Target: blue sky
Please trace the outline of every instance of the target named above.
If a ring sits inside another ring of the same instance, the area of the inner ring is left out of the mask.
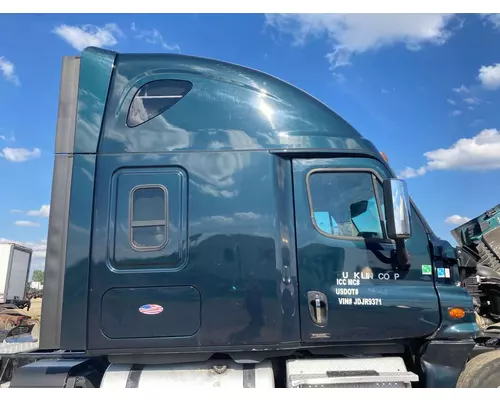
[[[0,164],[2,191],[0,198],[0,241],[13,240],[28,244],[35,250],[34,268],[43,266],[50,199],[54,143],[61,61],[62,55],[77,55],[85,45],[95,45],[123,52],[175,52],[215,58],[249,66],[279,77],[305,90],[324,102],[341,115],[388,156],[391,166],[402,177],[407,178],[410,193],[430,224],[441,237],[452,240],[448,232],[460,223],[481,213],[500,202],[500,114],[497,110],[500,103],[500,14],[474,15],[447,15],[443,14],[401,15],[269,15],[259,14],[237,15],[92,15],[36,14],[32,15],[0,15],[0,106],[2,113],[0,124]]]

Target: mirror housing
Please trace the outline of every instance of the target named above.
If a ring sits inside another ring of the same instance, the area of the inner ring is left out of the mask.
[[[410,203],[406,183],[404,180],[396,179],[386,179],[383,183],[383,191],[387,232],[389,238],[396,241],[407,239],[411,237],[411,226]]]
[[[410,267],[410,259],[405,244],[405,240],[411,237],[411,227],[410,200],[408,195],[406,181],[398,179],[388,179],[383,181],[383,192],[386,222],[387,234],[389,238],[395,241],[397,265],[406,269]]]

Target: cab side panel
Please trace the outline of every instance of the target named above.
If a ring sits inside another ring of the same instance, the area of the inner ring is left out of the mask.
[[[144,155],[99,155],[97,164],[89,306],[89,349],[126,349],[146,347],[157,348],[278,344],[300,340],[297,304],[297,292],[290,163],[266,152],[205,152]],[[133,189],[148,185],[164,186],[168,193],[167,242],[160,237],[156,248],[134,249],[130,240],[150,244],[133,235],[129,210]],[[155,315],[142,314],[139,308],[147,304],[159,305],[164,310]]]

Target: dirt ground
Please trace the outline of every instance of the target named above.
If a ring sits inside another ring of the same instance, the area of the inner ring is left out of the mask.
[[[42,299],[40,298],[36,299],[33,299],[31,303],[31,306],[29,312],[28,312],[33,319],[37,319],[39,321],[41,317]]]
[[[38,322],[34,328],[32,332],[33,337],[38,338],[39,338],[40,321],[41,317],[42,305],[42,300],[43,299],[39,298],[37,299],[33,299],[31,302],[31,306],[29,311],[28,312],[32,318],[32,319],[37,321]]]

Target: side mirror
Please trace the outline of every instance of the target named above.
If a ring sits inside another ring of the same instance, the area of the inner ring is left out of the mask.
[[[383,191],[387,231],[388,237],[393,240],[404,240],[411,237],[411,228],[410,205],[406,182],[399,179],[388,179],[383,182]]]
[[[411,225],[410,202],[407,190],[407,186],[405,181],[397,179],[388,179],[383,182],[383,192],[387,232],[388,237],[395,241],[397,262],[399,267],[408,268],[410,267],[409,255],[405,245],[405,239],[411,238]]]

